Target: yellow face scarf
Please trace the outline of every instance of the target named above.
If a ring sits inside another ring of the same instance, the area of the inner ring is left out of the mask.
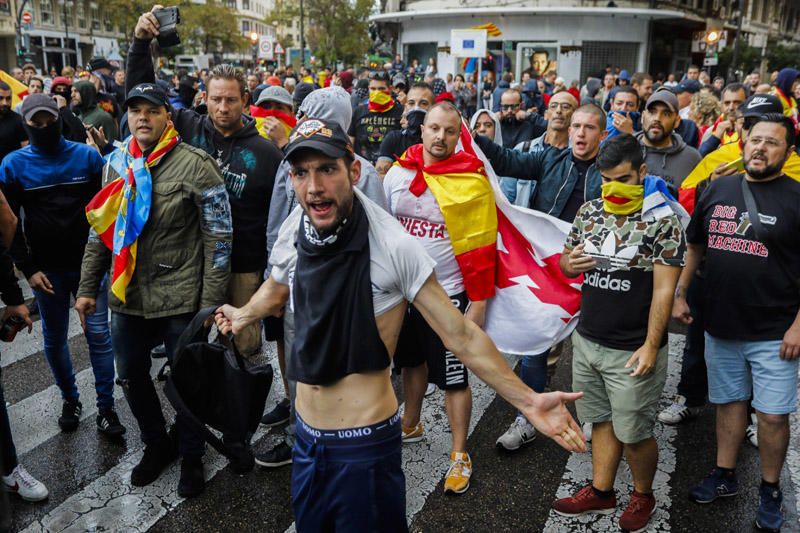
[[[391,110],[394,105],[394,101],[390,93],[375,90],[369,91],[369,98],[368,107],[370,111],[381,113]]]
[[[601,188],[601,192],[604,203],[604,208],[606,212],[619,215],[628,215],[636,212],[642,209],[644,197],[644,186],[641,184],[634,185],[623,183],[619,181],[613,181],[602,184]]]

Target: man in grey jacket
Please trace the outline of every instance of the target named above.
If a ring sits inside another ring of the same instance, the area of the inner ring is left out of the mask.
[[[677,197],[677,190],[683,181],[702,159],[698,151],[685,143],[683,139],[674,131],[680,122],[678,102],[677,98],[671,91],[661,90],[655,93],[648,99],[642,117],[642,131],[636,134],[637,139],[644,149],[646,163],[650,174],[658,176],[665,180],[675,196]]]
[[[287,309],[282,320],[270,317],[264,321],[266,339],[277,341],[277,354],[286,396],[272,411],[264,415],[261,423],[270,428],[286,421],[290,415],[294,384],[287,381],[285,376],[286,362],[286,354],[291,352],[291,345],[294,335],[292,314]],[[344,131],[348,131],[353,112],[350,103],[350,95],[339,86],[332,86],[327,88],[315,90],[307,96],[299,108],[301,116],[336,122]],[[267,249],[269,255],[277,239],[280,227],[292,211],[298,204],[289,174],[290,165],[287,161],[283,161],[277,171],[269,211],[267,230]],[[355,153],[355,157],[361,164],[360,177],[356,185],[369,198],[387,211],[387,203],[381,180],[374,166],[364,158]],[[266,452],[255,456],[256,463],[261,467],[272,468],[291,464],[294,424],[288,424],[287,429],[287,438]]]

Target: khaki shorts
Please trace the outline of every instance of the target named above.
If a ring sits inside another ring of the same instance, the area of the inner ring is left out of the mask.
[[[573,353],[573,391],[583,391],[584,396],[576,402],[578,418],[584,423],[597,423],[611,421],[616,436],[622,443],[634,444],[652,437],[658,403],[665,385],[668,359],[667,345],[659,350],[655,367],[650,374],[643,377],[631,377],[632,368],[625,368],[626,361],[633,355],[632,351],[612,349],[588,340],[575,331],[572,335]]]
[[[240,307],[246,304],[263,282],[262,272],[252,272],[250,273],[232,273],[230,277],[228,292],[228,302],[235,307]],[[240,332],[234,338],[234,343],[240,354],[244,357],[249,358],[260,353],[262,341],[261,330],[261,321],[257,321]]]

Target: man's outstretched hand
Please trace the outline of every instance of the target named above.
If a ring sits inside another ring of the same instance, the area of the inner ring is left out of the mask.
[[[141,40],[151,40],[159,35],[159,23],[153,12],[164,8],[159,3],[153,6],[150,12],[143,13],[139,18],[134,29],[134,37]]]
[[[571,452],[586,452],[585,438],[580,427],[566,408],[566,403],[575,401],[583,396],[583,392],[569,393],[556,391],[554,392],[537,394],[531,406],[523,410],[523,414],[541,433],[551,438],[562,447]]]

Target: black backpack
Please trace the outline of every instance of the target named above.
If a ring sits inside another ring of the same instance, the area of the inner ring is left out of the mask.
[[[177,412],[185,417],[199,435],[218,451],[233,461],[241,449],[242,444],[247,445],[258,427],[273,380],[273,371],[270,364],[256,365],[244,359],[238,352],[229,338],[220,335],[215,342],[207,342],[208,330],[203,324],[215,311],[214,306],[199,311],[178,340],[171,366],[171,371],[165,387],[165,395]],[[226,439],[225,443],[206,427],[222,432]]]

